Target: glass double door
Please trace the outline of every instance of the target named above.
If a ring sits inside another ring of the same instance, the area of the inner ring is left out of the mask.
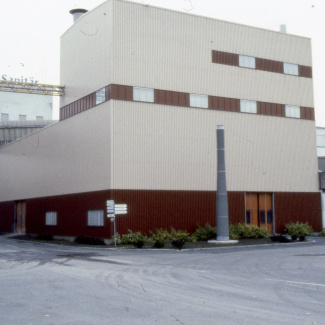
[[[251,192],[253,193],[246,193],[246,224],[251,224],[259,227],[263,227],[267,228],[269,234],[273,233],[273,218],[272,197],[272,193],[257,193]]]

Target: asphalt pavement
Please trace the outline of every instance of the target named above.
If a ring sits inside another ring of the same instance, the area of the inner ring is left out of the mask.
[[[179,324],[245,324],[249,325],[274,324],[325,324],[325,238],[317,238],[304,242],[256,246],[226,247],[192,250],[128,250],[73,247],[14,240],[2,235],[0,241],[0,324],[16,325],[109,324]]]

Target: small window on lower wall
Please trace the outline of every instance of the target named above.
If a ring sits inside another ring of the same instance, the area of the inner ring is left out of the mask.
[[[1,113],[1,121],[9,121],[9,114],[5,113]]]
[[[208,96],[206,95],[194,94],[190,94],[190,106],[193,107],[208,108]]]
[[[285,116],[287,117],[296,118],[300,118],[300,106],[289,105],[285,105]]]
[[[46,212],[45,220],[45,224],[49,226],[56,226],[57,224],[57,212]]]
[[[257,112],[257,105],[256,101],[248,100],[240,100],[240,110],[241,112],[250,113],[256,114]]]
[[[104,210],[89,210],[88,213],[88,218],[87,225],[90,226],[96,226],[94,227],[104,226]]]

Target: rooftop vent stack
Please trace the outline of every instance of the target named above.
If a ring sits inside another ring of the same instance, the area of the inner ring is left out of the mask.
[[[280,32],[283,33],[287,33],[286,29],[286,25],[285,24],[281,24],[280,27]]]
[[[77,9],[73,9],[68,12],[73,15],[73,22],[75,23],[79,18],[85,14],[88,10],[79,8],[75,8]]]

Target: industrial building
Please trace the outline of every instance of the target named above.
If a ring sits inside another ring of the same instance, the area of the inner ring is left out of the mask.
[[[23,137],[39,130],[44,127],[57,122],[58,121],[52,120],[35,120],[33,121],[0,121],[0,147]]]
[[[52,96],[35,94],[0,91],[0,103],[1,101],[0,109],[1,121],[25,121],[36,120],[40,121],[45,120],[52,120],[52,114],[53,98]]]
[[[6,169],[6,175],[0,175],[0,231],[10,231],[71,236],[83,235],[106,237],[112,236],[112,224],[106,216],[106,200],[127,204],[129,214],[117,216],[117,231],[124,234],[128,229],[145,231],[173,227],[193,231],[198,224],[216,224],[216,125],[224,125],[229,218],[231,223],[240,222],[267,227],[270,233],[281,232],[285,223],[292,221],[309,222],[316,231],[322,228],[321,202],[316,147],[312,69],[311,39],[303,37],[120,0],[109,0],[80,17],[61,38],[61,85],[65,85],[65,94],[61,99],[59,122],[0,149],[0,167]]]

